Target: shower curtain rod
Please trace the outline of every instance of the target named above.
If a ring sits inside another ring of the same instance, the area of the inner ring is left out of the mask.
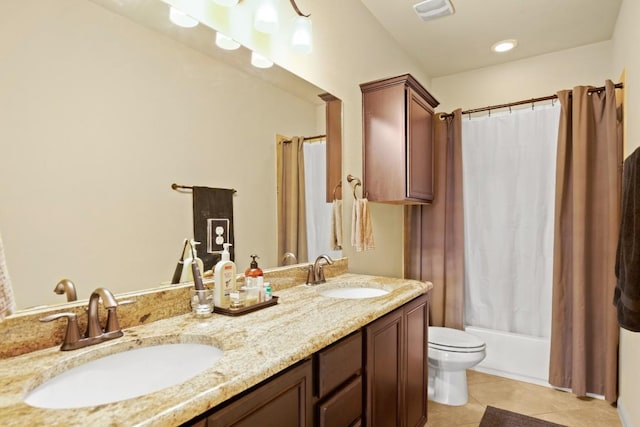
[[[509,103],[484,107],[462,111],[462,115],[505,108],[509,108],[513,106],[523,105],[531,103],[532,104],[543,101],[554,100],[558,98],[558,96],[554,94],[554,95],[513,102]],[[588,93],[599,92],[605,90],[605,86],[600,87],[588,89]],[[444,119],[449,117],[453,117],[453,113],[449,113],[447,114],[442,114],[439,118]],[[617,89],[623,88],[623,83],[618,83],[613,86]]]
[[[313,140],[326,138],[326,135],[314,135],[316,136],[304,137],[303,136],[303,141],[309,141]],[[285,143],[290,143],[293,141],[290,139],[284,139],[280,142]]]

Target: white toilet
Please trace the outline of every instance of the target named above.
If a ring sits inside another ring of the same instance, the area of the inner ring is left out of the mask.
[[[480,363],[485,357],[485,343],[479,338],[461,330],[439,327],[429,327],[428,344],[429,380],[428,398],[438,403],[455,406],[467,404],[468,399],[466,370]]]

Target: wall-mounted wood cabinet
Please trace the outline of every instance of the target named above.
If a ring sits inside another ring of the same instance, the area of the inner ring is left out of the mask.
[[[432,202],[434,197],[434,179],[433,110],[439,103],[419,82],[409,74],[361,84],[363,105],[363,191],[369,201],[400,204],[423,204]]]

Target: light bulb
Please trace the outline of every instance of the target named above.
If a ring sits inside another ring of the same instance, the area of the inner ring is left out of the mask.
[[[221,6],[228,7],[232,7],[236,5],[237,4],[239,0],[214,0],[215,3]]]
[[[277,11],[275,5],[272,0],[262,0],[256,11],[254,18],[254,26],[256,30],[268,34],[272,34],[276,32],[279,24]]]
[[[255,52],[252,52],[251,57],[251,64],[256,67],[259,68],[268,68],[272,66],[273,62],[267,58],[262,55]]]
[[[169,17],[171,22],[172,22],[176,25],[186,28],[190,28],[194,27],[198,25],[198,20],[177,9],[173,7],[170,7],[170,12]]]
[[[291,48],[295,53],[304,54],[309,54],[312,50],[312,25],[311,21],[308,17],[298,16],[294,19],[293,30],[291,41]]]
[[[217,31],[215,41],[216,45],[221,48],[227,50],[234,50],[239,48],[240,44],[231,38]]]

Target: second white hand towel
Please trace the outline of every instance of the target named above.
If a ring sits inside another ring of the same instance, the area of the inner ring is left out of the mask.
[[[357,252],[375,249],[375,244],[372,225],[368,205],[368,200],[364,198],[354,200],[352,218],[351,242]]]

